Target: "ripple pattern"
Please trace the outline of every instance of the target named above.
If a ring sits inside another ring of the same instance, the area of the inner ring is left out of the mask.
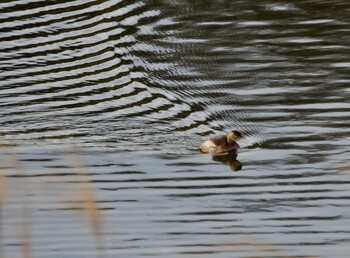
[[[348,95],[347,58],[337,53],[348,50],[346,33],[333,42],[332,31],[347,31],[347,22],[341,1],[336,1],[334,12],[339,12],[338,18],[319,17],[305,20],[305,13],[312,10],[312,5],[306,1],[302,4],[280,7],[273,5],[259,5],[242,19],[240,11],[233,11],[233,6],[229,4],[223,14],[208,13],[196,4],[189,4],[186,11],[176,4],[165,3],[112,1],[20,2],[16,4],[2,4],[2,16],[0,68],[2,72],[0,86],[1,125],[7,138],[20,140],[57,139],[84,145],[109,144],[129,142],[128,150],[143,148],[155,150],[160,143],[166,151],[172,151],[168,138],[173,138],[172,144],[181,148],[182,142],[187,141],[196,147],[203,136],[237,128],[250,137],[252,141],[261,142],[287,134],[285,127],[291,127],[298,131],[302,128],[297,118],[313,114],[307,118],[312,124],[318,113],[337,112],[341,104],[341,114],[347,116],[349,109],[343,104]],[[251,6],[243,0],[236,8],[248,11]],[[319,4],[325,8],[329,6],[327,2]],[[223,8],[212,3],[213,8]]]

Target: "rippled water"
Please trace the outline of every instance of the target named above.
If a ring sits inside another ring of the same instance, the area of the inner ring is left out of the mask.
[[[350,164],[349,160],[350,126],[350,4],[347,0],[302,1],[141,1],[83,0],[67,1],[19,0],[0,2],[0,129],[3,145],[0,156],[2,175],[0,197],[5,193],[2,203],[1,256],[16,257],[29,246],[33,257],[96,257],[103,254],[108,257],[338,257],[348,257],[350,238]],[[199,153],[198,144],[209,137],[233,129],[241,130],[247,137],[238,153],[213,157]],[[82,180],[87,179],[102,215],[102,232],[98,242],[76,206],[84,202],[78,198]]]

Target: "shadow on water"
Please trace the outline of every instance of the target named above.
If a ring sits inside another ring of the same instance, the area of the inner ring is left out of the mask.
[[[228,165],[232,171],[237,171],[241,170],[243,165],[237,159],[238,154],[237,153],[236,151],[231,151],[231,152],[223,154],[212,155],[212,159],[217,162],[220,162]]]

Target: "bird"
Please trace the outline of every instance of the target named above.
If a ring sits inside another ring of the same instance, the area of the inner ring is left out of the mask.
[[[207,140],[200,144],[200,148],[201,152],[206,153],[214,154],[228,152],[239,148],[240,147],[238,143],[236,141],[240,140],[240,139],[244,138],[242,134],[238,131],[236,130],[232,130],[234,131],[230,131],[227,135],[219,135]]]

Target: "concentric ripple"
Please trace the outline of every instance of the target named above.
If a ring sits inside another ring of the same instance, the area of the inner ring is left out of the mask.
[[[138,39],[140,32],[145,33],[147,27],[158,26],[160,10],[141,2],[129,3],[122,1],[75,1],[64,3],[49,3],[39,1],[34,3],[4,4],[2,10],[6,15],[1,19],[2,25],[0,39],[3,43],[1,47],[2,54],[0,62],[1,73],[1,101],[2,129],[7,139],[28,140],[59,138],[63,141],[72,141],[78,145],[86,143],[91,139],[107,142],[118,141],[147,130],[144,123],[154,126],[165,133],[190,131],[202,126],[208,127],[206,114],[201,106],[187,101],[174,89],[168,89],[150,80],[147,75],[147,63],[140,67],[138,54],[139,48],[143,49],[146,43]],[[160,46],[146,50],[158,55],[163,51],[172,53],[174,48]],[[128,127],[130,118],[140,120],[138,128]],[[102,126],[105,128],[100,136]],[[153,137],[153,131],[148,137]]]

